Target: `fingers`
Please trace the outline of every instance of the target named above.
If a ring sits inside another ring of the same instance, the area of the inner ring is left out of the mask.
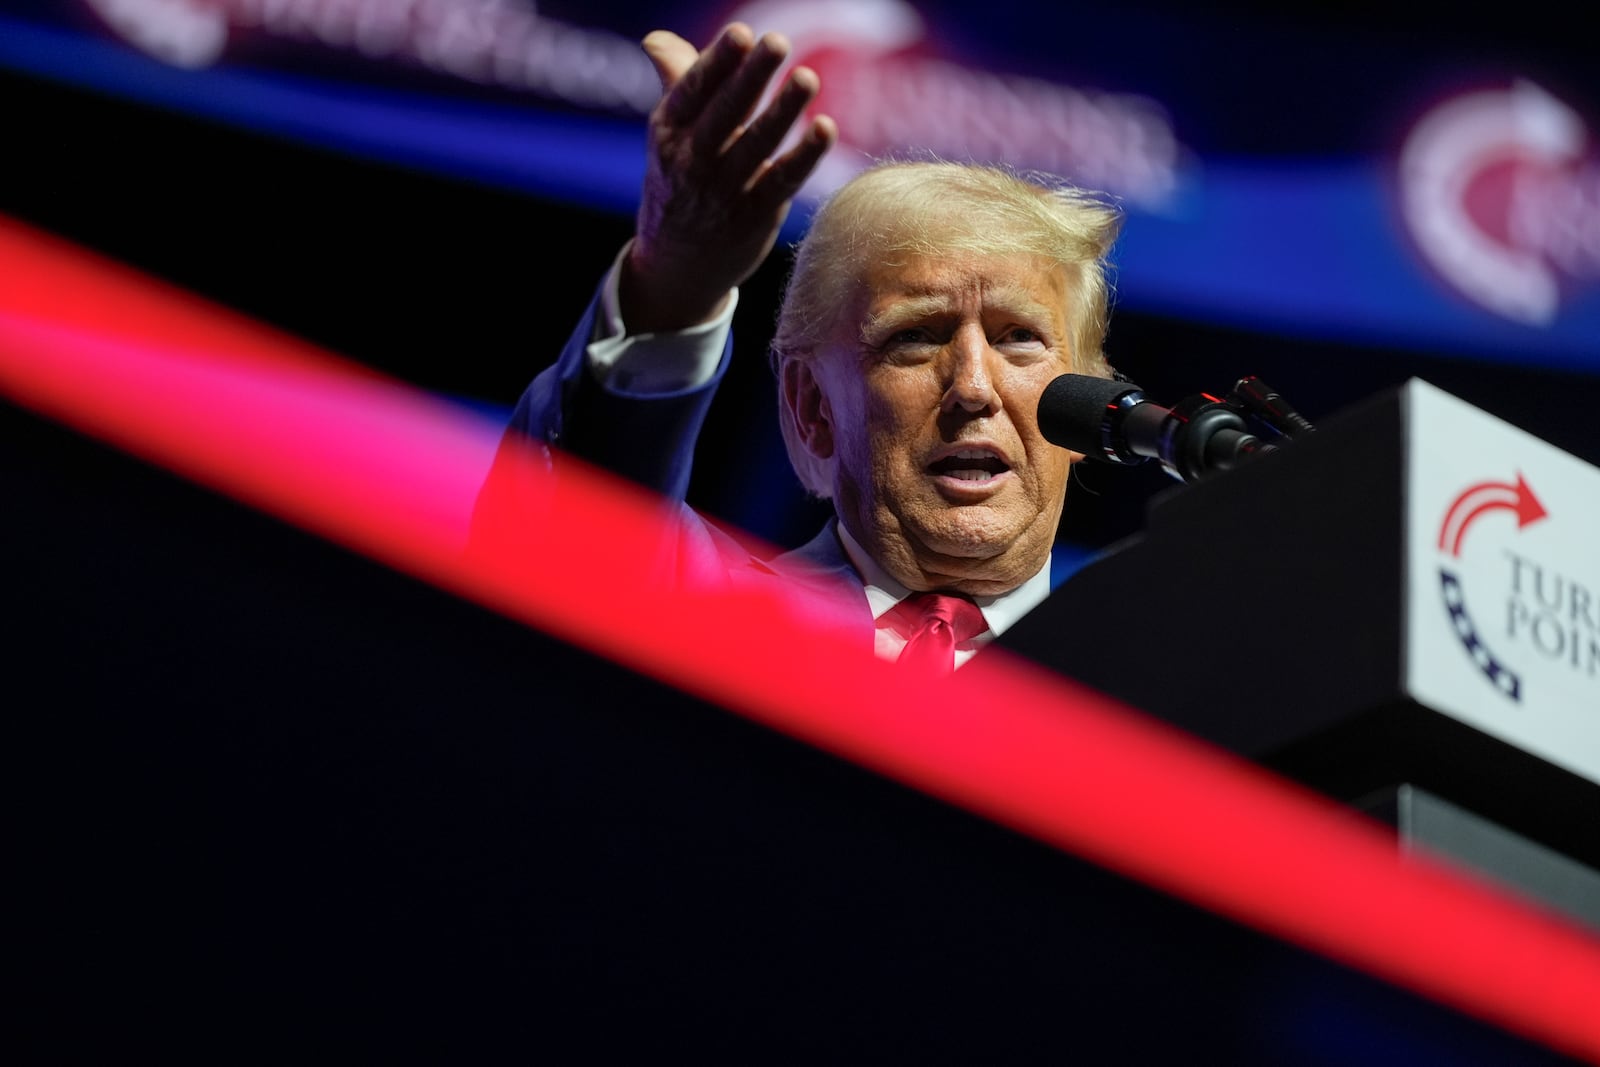
[[[672,89],[698,58],[698,51],[685,39],[669,31],[658,30],[650,33],[641,42],[641,47],[652,63],[660,80],[664,94]]]
[[[772,32],[757,39],[748,25],[736,22],[729,25],[698,54],[684,38],[666,31],[654,31],[641,42],[663,85],[664,95],[652,119],[651,136],[669,190],[684,183],[702,192],[744,201],[737,214],[752,208],[769,216],[781,213],[838,137],[837,126],[827,117],[815,118],[792,148],[773,159],[820,90],[820,79],[812,69],[800,66],[790,74],[767,107],[756,113],[776,73],[781,69],[792,47],[784,36]]]
[[[798,67],[791,74],[772,104],[748,126],[727,151],[727,166],[729,174],[742,186],[778,148],[806,107],[816,96],[820,88],[820,81],[815,73],[807,67]]]
[[[748,27],[740,23],[732,23],[680,73],[663,98],[661,114],[672,125],[685,126],[694,122],[709,103],[716,99],[723,85],[735,72],[754,46],[753,34]],[[657,36],[665,31],[658,31],[646,37],[646,42],[654,42],[662,59],[647,46],[646,50],[664,82],[667,76],[675,71],[685,55],[676,45]]]
[[[818,116],[811,124],[806,133],[790,151],[776,159],[758,178],[750,193],[762,209],[774,211],[797,194],[827,151],[837,142],[838,132],[835,122],[827,116]]]
[[[706,156],[718,153],[754,110],[765,93],[769,82],[787,57],[789,49],[788,41],[779,34],[765,34],[760,38],[714,98],[709,101],[696,123],[694,142],[696,151]]]

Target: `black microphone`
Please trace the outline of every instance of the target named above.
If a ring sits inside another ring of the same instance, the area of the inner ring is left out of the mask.
[[[1111,464],[1138,464],[1154,458],[1175,478],[1191,482],[1216,470],[1229,469],[1246,456],[1275,449],[1249,433],[1243,417],[1216,398],[1201,393],[1170,409],[1146,400],[1142,390],[1134,383],[1066,373],[1053,380],[1040,395],[1038,423],[1047,441]]]
[[[1297,437],[1314,431],[1314,426],[1297,412],[1281,394],[1254,375],[1240,378],[1224,402],[1231,408],[1245,416],[1252,424],[1265,426],[1273,433],[1289,438]]]

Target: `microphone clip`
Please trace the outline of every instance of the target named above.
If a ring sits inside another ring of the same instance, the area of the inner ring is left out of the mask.
[[[1158,458],[1167,472],[1179,480],[1193,482],[1213,472],[1231,468],[1247,457],[1276,450],[1276,446],[1265,442],[1253,434],[1242,415],[1227,403],[1209,394],[1202,393],[1184,399],[1163,414],[1158,439]]]

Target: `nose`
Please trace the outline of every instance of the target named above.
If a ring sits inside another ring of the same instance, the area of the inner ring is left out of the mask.
[[[995,387],[993,360],[998,357],[990,345],[980,326],[973,324],[958,331],[950,343],[950,369],[946,390],[941,403],[942,413],[961,411],[976,415],[995,414],[1000,408],[999,394]]]

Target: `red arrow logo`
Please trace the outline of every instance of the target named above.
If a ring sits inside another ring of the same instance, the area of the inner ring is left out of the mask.
[[[1546,516],[1546,512],[1519,471],[1515,485],[1502,482],[1484,482],[1470,487],[1460,494],[1448,509],[1440,531],[1438,547],[1453,557],[1459,557],[1463,540],[1470,525],[1482,515],[1494,510],[1507,509],[1516,511],[1519,529]]]

